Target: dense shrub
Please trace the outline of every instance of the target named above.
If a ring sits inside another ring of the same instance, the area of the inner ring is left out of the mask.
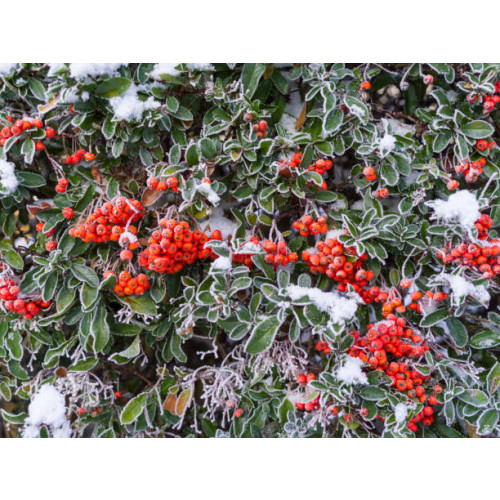
[[[497,297],[500,256],[496,228],[500,221],[498,202],[500,65],[474,64],[157,64],[0,64],[0,201],[0,264],[0,391],[4,436],[185,437],[423,437],[498,436],[500,320]]]

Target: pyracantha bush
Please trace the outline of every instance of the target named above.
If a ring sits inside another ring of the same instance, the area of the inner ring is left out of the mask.
[[[156,64],[0,64],[0,391],[4,435],[31,437],[424,437],[499,436],[500,322],[498,294],[500,270],[499,201],[500,64]]]

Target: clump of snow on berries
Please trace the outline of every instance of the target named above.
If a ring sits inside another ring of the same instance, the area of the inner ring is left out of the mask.
[[[176,76],[180,74],[180,70],[176,69],[179,63],[157,63],[154,67],[152,71],[150,72],[150,76],[156,79],[162,79],[162,75],[167,74],[167,75]]]
[[[202,182],[196,186],[197,191],[207,197],[208,201],[214,205],[216,205],[219,203],[220,199],[219,195],[214,191],[210,184],[205,182]]]
[[[0,63],[0,76],[7,76],[11,74],[14,70],[17,67],[18,63]]]
[[[110,104],[112,107],[116,118],[122,120],[128,121],[141,119],[145,111],[158,108],[161,104],[151,96],[146,100],[144,101],[139,98],[138,93],[139,88],[132,84],[127,91],[123,95],[109,99]]]
[[[14,164],[5,160],[0,159],[0,185],[4,188],[9,192],[14,192],[17,188],[19,184],[15,174],[15,168]]]
[[[455,221],[459,223],[465,229],[469,229],[473,227],[477,219],[480,217],[479,204],[474,194],[466,190],[461,190],[450,195],[447,200],[435,200],[425,203],[434,210],[433,218],[444,220],[448,222]]]
[[[487,306],[490,300],[490,296],[484,285],[475,285],[460,275],[455,275],[443,273],[439,276],[444,279],[449,285],[452,291],[451,303],[456,306],[462,297],[470,296],[483,305]]]
[[[66,406],[64,397],[53,385],[47,384],[41,387],[32,399],[28,408],[28,414],[22,434],[24,438],[34,438],[39,437],[41,427],[44,425],[48,427],[53,438],[67,438],[71,437],[71,430],[70,425],[66,417]]]
[[[122,63],[71,63],[69,66],[71,76],[79,79],[91,76],[97,76],[106,74],[111,76],[116,74]]]
[[[227,270],[231,269],[232,264],[231,263],[231,259],[227,257],[221,256],[214,260],[211,266],[212,271],[213,270]]]
[[[397,425],[402,423],[406,420],[408,413],[408,407],[406,404],[402,403],[398,403],[395,408],[395,412],[394,412]]]
[[[306,297],[317,306],[320,311],[327,312],[330,316],[333,323],[338,324],[343,324],[354,316],[357,310],[358,304],[357,300],[343,297],[336,291],[328,292],[324,292],[317,288],[311,288],[298,286],[292,284],[287,287],[288,296],[294,301]]]
[[[357,357],[353,357],[349,356],[345,360],[342,366],[337,369],[336,374],[337,379],[349,385],[357,384],[361,384],[365,385],[368,384],[368,380],[366,374],[362,371],[363,361]]]

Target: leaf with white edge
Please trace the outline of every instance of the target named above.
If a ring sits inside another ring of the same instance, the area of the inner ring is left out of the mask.
[[[99,285],[99,280],[97,274],[93,270],[86,266],[78,263],[74,263],[71,267],[71,270],[74,276],[79,280],[86,283],[92,287],[97,288]]]
[[[470,343],[471,346],[476,349],[486,349],[496,347],[500,345],[500,330],[486,330],[475,335],[471,338]]]
[[[468,122],[460,128],[461,132],[468,137],[475,139],[480,139],[485,138],[491,136],[494,131],[494,127],[490,124],[484,121],[480,120],[475,120]]]
[[[500,414],[499,410],[493,409],[488,409],[480,415],[477,421],[477,427],[476,431],[478,435],[484,436],[488,435],[494,432],[498,423]]]
[[[488,405],[489,400],[487,395],[482,391],[478,389],[466,389],[465,391],[458,395],[459,399],[469,405],[477,407],[483,407]]]
[[[148,394],[146,393],[142,393],[130,400],[125,407],[122,412],[120,416],[120,420],[121,424],[125,425],[130,424],[136,421],[138,417],[142,414],[147,402]]]
[[[122,351],[114,354],[109,357],[109,359],[117,364],[124,364],[135,358],[139,355],[141,351],[140,346],[140,336],[136,336],[132,343],[129,347]]]
[[[360,396],[364,399],[371,401],[379,401],[385,398],[387,395],[385,391],[379,387],[375,386],[367,386],[362,389],[360,393]]]
[[[467,331],[465,327],[459,319],[454,317],[449,317],[446,321],[448,328],[449,333],[454,343],[458,348],[462,348],[466,346],[468,341],[468,335]]]
[[[435,311],[434,311],[423,318],[421,322],[420,321],[420,326],[424,327],[428,327],[432,326],[449,317],[449,312],[445,309],[439,309]]]
[[[132,296],[127,296],[120,299],[122,303],[128,304],[133,311],[140,314],[153,315],[157,314],[157,309],[155,304],[149,295],[144,295],[140,296],[130,295]]]
[[[107,99],[119,96],[125,93],[130,87],[132,83],[131,79],[120,77],[114,77],[109,79],[108,79],[99,84],[95,90],[95,95],[98,97]]]
[[[281,320],[276,316],[271,316],[259,321],[254,328],[245,346],[246,353],[257,354],[266,351],[271,345],[281,325]]]

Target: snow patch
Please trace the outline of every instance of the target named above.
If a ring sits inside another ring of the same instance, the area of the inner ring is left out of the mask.
[[[19,183],[15,174],[15,168],[14,164],[5,160],[0,159],[0,185],[4,188],[10,193],[14,192],[17,188]]]
[[[143,113],[147,110],[159,108],[161,104],[151,96],[145,102],[138,97],[137,91],[139,90],[138,87],[132,84],[129,88],[123,95],[109,99],[111,105],[115,114],[115,117],[121,120],[130,121],[134,119],[137,120],[141,120]]]
[[[450,195],[447,201],[441,200],[435,200],[425,203],[434,210],[433,218],[442,219],[448,222],[457,220],[464,229],[469,229],[473,227],[476,220],[480,217],[479,204],[474,194],[466,190],[462,190]]]
[[[111,75],[115,75],[120,67],[124,63],[71,63],[69,66],[71,76],[78,79],[82,79],[90,76],[94,76],[93,77],[105,74]]]
[[[308,297],[320,310],[329,314],[333,323],[338,324],[342,324],[351,319],[357,311],[358,303],[357,299],[351,299],[341,296],[337,291],[328,292],[324,292],[316,288],[310,288],[297,286],[292,284],[287,287],[287,291],[288,295],[293,301],[298,300],[304,297]]]
[[[14,70],[17,67],[18,63],[0,63],[0,76],[9,76]]]
[[[222,207],[216,207],[213,211],[205,227],[210,226],[211,231],[217,230],[221,231],[222,237],[224,240],[233,235],[234,232],[237,228],[237,223],[227,218],[223,215],[224,213]]]
[[[396,141],[395,137],[387,133],[380,139],[379,146],[379,156],[383,158],[384,157],[394,149]]]
[[[469,296],[473,297],[476,300],[483,305],[487,306],[490,300],[490,296],[484,285],[475,285],[459,275],[454,275],[443,273],[439,276],[444,279],[449,285],[452,291],[452,298],[451,300],[452,304],[457,305],[462,297]]]
[[[344,364],[337,371],[335,375],[337,379],[345,383],[350,385],[357,384],[361,384],[365,385],[369,383],[366,374],[362,370],[363,362],[359,358],[355,357],[348,356],[345,360]]]
[[[403,403],[398,403],[395,408],[395,415],[396,423],[399,424],[403,423],[406,419],[408,414],[408,407]]]
[[[198,71],[208,70],[213,71],[215,68],[209,63],[187,63],[186,66],[189,70],[200,70]]]
[[[71,437],[71,430],[70,425],[66,417],[66,408],[64,396],[52,385],[48,384],[42,386],[33,398],[28,408],[28,417],[25,422],[25,426],[22,432],[23,438],[34,438],[39,437],[40,429],[42,425],[50,427],[51,435],[55,438],[67,438]]]
[[[212,205],[216,205],[219,203],[220,199],[219,195],[215,192],[209,183],[201,182],[200,184],[196,186],[197,191],[206,196],[208,200]]]
[[[213,270],[230,270],[232,265],[231,263],[231,259],[228,257],[219,256],[216,260],[213,261],[211,268]]]
[[[176,69],[179,63],[159,63],[154,66],[153,70],[148,74],[155,79],[162,79],[161,75],[166,74],[173,76],[176,76],[180,74],[180,70]]]

